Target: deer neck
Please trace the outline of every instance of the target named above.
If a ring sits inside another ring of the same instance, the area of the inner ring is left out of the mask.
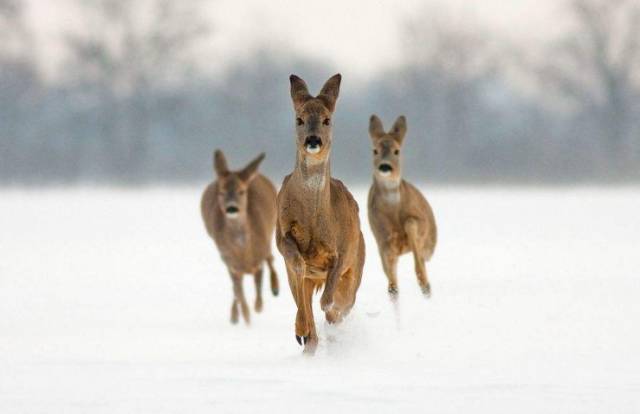
[[[399,206],[400,204],[401,196],[400,198],[401,192],[400,191],[402,178],[398,177],[397,179],[386,179],[380,178],[374,173],[374,184],[376,187],[377,192],[381,195],[381,199],[389,206]]]
[[[292,177],[301,192],[302,197],[307,204],[308,211],[316,216],[321,212],[330,209],[330,179],[331,181],[329,157],[322,161],[315,160],[314,158],[297,153],[296,166],[294,171]]]

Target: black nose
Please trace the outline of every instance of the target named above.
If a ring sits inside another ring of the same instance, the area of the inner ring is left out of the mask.
[[[305,147],[312,149],[314,149],[322,146],[322,141],[320,137],[313,135],[312,136],[308,136],[305,140]]]
[[[234,214],[239,212],[239,209],[237,207],[233,206],[230,206],[226,208],[226,213],[230,214]]]
[[[391,172],[393,169],[394,168],[390,165],[385,163],[383,164],[382,164],[378,167],[379,171],[384,172]]]

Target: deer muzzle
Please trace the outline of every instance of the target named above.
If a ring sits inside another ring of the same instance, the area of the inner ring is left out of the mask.
[[[320,151],[323,144],[321,138],[317,136],[313,135],[312,136],[308,136],[305,140],[304,145],[306,151],[311,154],[316,154]]]
[[[228,205],[225,209],[225,213],[227,217],[232,218],[236,218],[239,214],[239,209],[237,206],[233,205]]]
[[[387,163],[383,163],[378,166],[378,170],[381,176],[389,176],[393,170],[393,167],[389,164]]]

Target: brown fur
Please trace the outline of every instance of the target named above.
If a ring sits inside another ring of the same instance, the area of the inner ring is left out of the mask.
[[[291,93],[296,116],[296,137],[297,157],[294,172],[286,177],[277,198],[278,218],[276,232],[277,247],[285,258],[290,287],[298,309],[295,326],[296,340],[305,342],[305,352],[314,353],[318,340],[313,316],[312,303],[313,292],[325,286],[321,299],[321,307],[329,323],[341,321],[352,308],[361,281],[365,250],[364,241],[360,228],[357,203],[341,181],[331,178],[329,157],[332,143],[331,119],[339,92],[340,74],[328,79],[317,98],[311,96],[304,81],[293,74],[290,79],[291,83]],[[322,142],[319,150],[309,150],[308,143],[311,136]]]
[[[404,116],[399,117],[390,131],[386,133],[379,118],[372,114],[369,130],[374,150],[374,181],[370,189],[368,201],[368,214],[371,227],[377,242],[384,270],[389,282],[388,291],[393,298],[397,297],[398,289],[396,270],[397,260],[400,255],[413,252],[417,280],[424,294],[429,296],[431,291],[425,264],[432,257],[437,241],[437,230],[434,216],[431,207],[419,190],[401,178],[401,148],[406,132],[406,120]],[[380,167],[386,164],[392,169],[384,175]]]
[[[271,253],[272,239],[276,221],[276,190],[272,183],[265,177],[257,172],[258,167],[264,156],[264,152],[242,170],[233,172],[228,170],[225,158],[221,151],[216,151],[213,159],[218,178],[206,188],[201,201],[201,210],[207,232],[214,240],[232,278],[234,295],[231,311],[231,323],[238,323],[238,306],[246,323],[250,322],[249,308],[244,295],[242,280],[244,274],[254,274],[256,292],[255,311],[260,312],[263,306],[262,295],[262,284],[263,264],[266,260],[269,267],[271,289],[274,296],[278,294],[278,280],[273,264],[273,258]],[[234,207],[238,209],[237,215],[232,219],[226,209]]]

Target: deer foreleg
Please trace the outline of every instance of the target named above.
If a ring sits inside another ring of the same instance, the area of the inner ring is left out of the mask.
[[[321,297],[321,309],[325,312],[329,311],[333,305],[335,289],[336,289],[337,283],[343,271],[343,261],[341,255],[336,258],[331,259],[327,272],[327,276],[323,293]]]
[[[284,258],[296,275],[302,275],[303,271],[304,261],[297,244],[290,231],[283,235],[276,231],[276,240],[278,247]]]

